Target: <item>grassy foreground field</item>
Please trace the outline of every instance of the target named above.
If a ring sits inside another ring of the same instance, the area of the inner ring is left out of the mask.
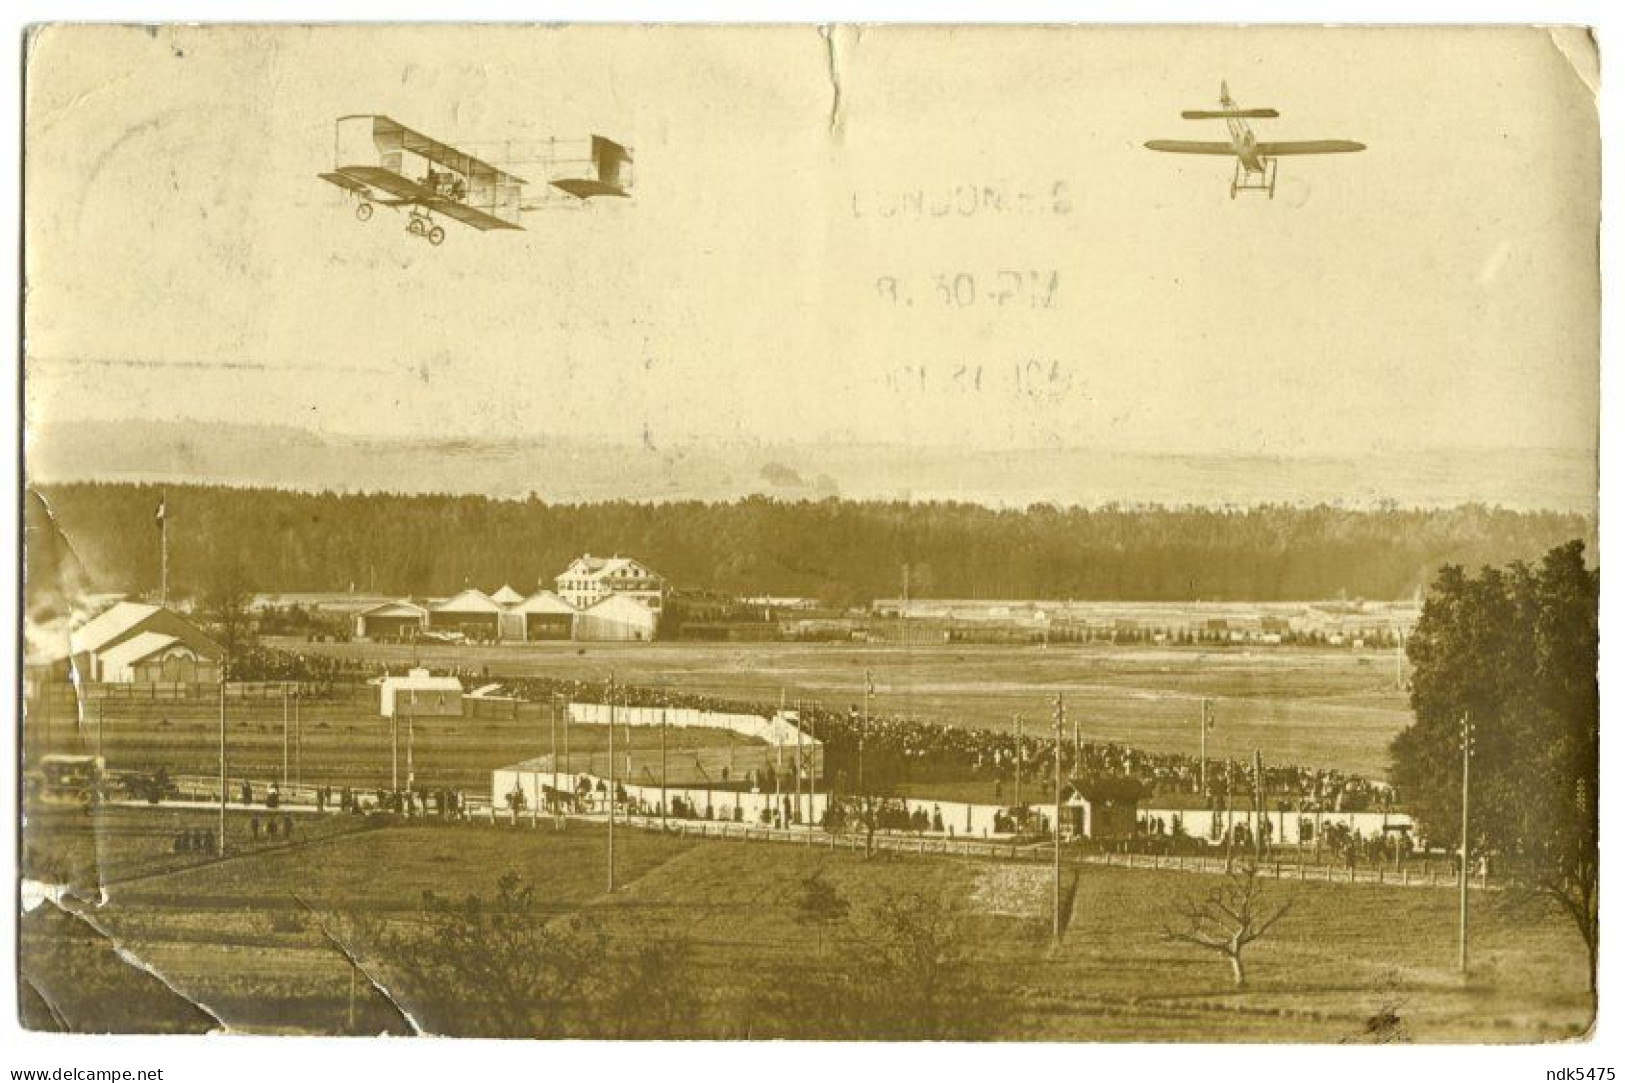
[[[589,913],[601,920],[613,952],[629,952],[663,934],[678,937],[692,949],[682,992],[702,1008],[683,1037],[810,1036],[807,1021],[776,1016],[764,992],[818,982],[852,921],[891,893],[916,892],[951,904],[970,972],[1000,1004],[999,1037],[1093,1040],[1275,1040],[1331,1042],[1369,1039],[1373,1019],[1389,1020],[1383,1032],[1419,1041],[1533,1041],[1581,1035],[1592,1019],[1583,948],[1572,928],[1557,913],[1513,920],[1476,896],[1473,970],[1465,983],[1454,970],[1454,896],[1447,891],[1286,882],[1272,887],[1294,910],[1249,956],[1250,988],[1236,992],[1220,959],[1164,940],[1172,900],[1210,887],[1212,876],[1091,866],[1067,871],[1067,926],[1060,943],[1051,941],[1047,869],[930,857],[877,857],[784,845],[694,840],[626,830],[617,833],[619,891],[605,894],[603,828],[575,821],[566,830],[484,825],[393,826],[308,833],[299,840],[220,861],[204,858],[177,863],[152,846],[145,866],[133,862],[92,914],[99,929],[186,999],[236,1030],[301,1032],[459,1030],[458,1008],[420,988],[374,989],[368,976],[388,971],[363,945],[343,943],[356,918],[411,925],[424,892],[489,894],[503,872],[516,872],[534,886],[536,923]],[[96,1016],[106,980],[85,991],[51,973],[51,934],[24,928],[24,965],[82,1027],[152,1029],[137,1018]],[[799,916],[795,900],[802,880],[815,872],[834,885],[855,916],[816,934]],[[96,826],[137,838],[154,812],[136,809],[100,812]],[[55,824],[58,847],[94,829],[84,817]]]
[[[415,657],[432,667],[456,667],[499,674],[602,681],[612,670],[619,680],[742,700],[777,702],[781,693],[838,707],[861,703],[866,670],[874,673],[873,711],[957,725],[1009,729],[1017,711],[1031,721],[1050,717],[1055,693],[1066,693],[1069,717],[1079,719],[1085,738],[1119,742],[1156,751],[1196,753],[1201,698],[1215,699],[1217,726],[1209,736],[1209,755],[1247,758],[1260,747],[1271,760],[1350,770],[1378,778],[1387,774],[1387,742],[1411,721],[1405,692],[1397,688],[1392,654],[1292,647],[1173,648],[1121,647],[1102,644],[1040,646],[612,643],[574,643],[479,647],[288,643],[289,648],[402,664]]]

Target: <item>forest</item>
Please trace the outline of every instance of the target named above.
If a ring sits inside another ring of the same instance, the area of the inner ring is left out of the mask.
[[[86,483],[43,486],[28,503],[28,537],[37,542],[53,519],[91,590],[132,593],[156,591],[160,574],[158,508],[162,497],[167,516],[171,594],[198,595],[229,573],[260,592],[353,590],[392,595],[440,596],[473,585],[490,591],[506,582],[523,593],[547,585],[576,555],[635,555],[680,588],[744,595],[808,596],[850,605],[909,592],[915,597],[1160,601],[1398,599],[1411,597],[1446,563],[1473,568],[1535,558],[1573,538],[1594,542],[1596,523],[1585,515],[1551,512],[1519,512],[1473,504],[1444,509],[1271,505],[1238,508],[1140,506],[992,508],[970,503],[747,498],[726,502],[564,504],[470,496],[316,492],[216,486]]]

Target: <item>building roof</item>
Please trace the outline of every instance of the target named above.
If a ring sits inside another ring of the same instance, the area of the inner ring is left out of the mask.
[[[543,590],[537,592],[517,606],[517,611],[527,614],[574,614],[577,610],[567,601],[552,591]]]
[[[398,691],[451,691],[462,692],[462,687],[458,678],[450,676],[437,676],[415,671],[407,676],[391,676],[384,678],[381,683],[384,687]]]
[[[557,579],[579,574],[591,579],[600,579],[628,573],[629,569],[635,567],[650,577],[659,578],[658,573],[640,561],[627,557],[616,556],[608,558],[593,557],[588,553],[576,559]]]
[[[435,604],[431,608],[439,612],[469,612],[486,614],[502,612],[503,607],[486,594],[476,589],[470,588],[452,597]]]
[[[654,610],[638,598],[625,594],[609,594],[593,602],[581,612],[594,616],[607,615],[614,615],[616,610],[634,615],[634,610],[627,610],[628,606],[635,607],[635,616],[641,617],[646,616],[652,620],[656,618]]]
[[[357,615],[363,617],[409,616],[418,617],[428,612],[424,607],[403,598],[402,600],[388,601],[377,604],[360,611]]]
[[[160,611],[160,607],[143,603],[119,602],[71,632],[72,649],[75,654],[98,651],[105,645],[123,636],[141,623]]]
[[[524,597],[507,584],[505,584],[490,596],[492,600],[504,606],[512,606],[524,601]]]
[[[101,663],[104,669],[133,665],[178,644],[183,645],[178,637],[158,632],[149,631],[140,633],[107,649],[100,654]]]

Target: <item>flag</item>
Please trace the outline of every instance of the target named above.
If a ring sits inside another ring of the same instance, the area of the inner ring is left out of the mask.
[[[871,670],[865,670],[866,690],[867,694],[871,696],[875,695],[875,687]]]
[[[164,523],[166,519],[166,507],[167,499],[166,495],[161,494],[159,505],[157,507],[154,521],[161,527]]]
[[[1208,701],[1203,701],[1203,719],[1205,727],[1209,730],[1215,729],[1215,719],[1211,705]]]

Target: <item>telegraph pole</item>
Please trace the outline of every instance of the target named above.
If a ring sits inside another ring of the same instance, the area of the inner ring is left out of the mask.
[[[608,827],[607,874],[609,894],[614,892],[615,886],[614,838],[616,785],[614,754],[615,711],[614,698],[614,677],[611,671],[607,688],[607,696],[609,715],[609,740]]]
[[[289,699],[286,687],[284,685],[283,706],[282,776],[282,789],[286,792],[289,787],[289,738],[290,734],[289,721]],[[291,794],[286,796],[291,798]]]
[[[224,856],[226,852],[226,814],[228,781],[227,777],[226,724],[226,687],[224,666],[222,668],[221,679],[219,683],[219,717],[218,721],[220,802],[218,816],[219,842],[216,853],[220,856]]]
[[[301,689],[296,685],[293,704],[294,720],[294,765],[295,787],[302,787],[302,724],[300,712],[301,704]]]
[[[802,713],[804,709],[802,702],[798,698],[795,724],[797,733],[795,766],[796,774],[796,813],[805,825],[810,817],[810,784],[808,788],[808,808],[804,811],[802,807],[803,778],[805,773],[803,745],[803,722]]]
[[[1254,758],[1254,823],[1253,828],[1255,856],[1255,865],[1263,860],[1264,799],[1265,795],[1263,766],[1261,750],[1255,749]]]
[[[1023,719],[1021,713],[1016,713],[1014,718],[1016,738],[1015,767],[1015,785],[1014,802],[1017,809],[1022,808],[1021,794],[1023,737],[1022,728]]]
[[[1061,757],[1062,739],[1065,716],[1064,697],[1058,693],[1055,700],[1054,807],[1053,919],[1053,935],[1058,940],[1061,934],[1061,882],[1060,863],[1061,841]]]
[[[1459,877],[1459,934],[1458,969],[1465,975],[1468,968],[1468,890],[1470,765],[1473,748],[1474,731],[1470,711],[1463,714],[1461,727],[1462,769],[1460,864]]]
[[[859,794],[863,794],[864,782],[864,747],[870,719],[870,699],[873,686],[872,671],[866,669],[863,702],[863,715],[858,742],[857,785]]]
[[[1201,794],[1205,800],[1208,791],[1207,780],[1207,764],[1206,739],[1212,716],[1211,711],[1210,701],[1205,698],[1201,702],[1201,717],[1199,722],[1200,738],[1200,748],[1199,757]]]

